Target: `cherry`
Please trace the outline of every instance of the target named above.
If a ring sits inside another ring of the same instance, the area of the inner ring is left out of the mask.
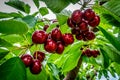
[[[57,41],[61,40],[62,36],[62,34],[60,30],[58,29],[60,28],[56,28],[52,30],[51,35],[52,39],[56,41]]]
[[[58,41],[57,43],[57,47],[56,51],[59,55],[60,54],[64,51],[64,46],[61,41]]]
[[[65,45],[68,45],[73,43],[74,41],[73,35],[69,33],[66,33],[62,35],[62,38]]]
[[[36,60],[33,60],[31,66],[30,65],[30,70],[32,74],[39,74],[42,70],[41,65],[42,67],[42,65],[38,59],[34,59]]]
[[[72,18],[68,18],[67,23],[69,27],[74,28],[75,27],[75,23],[70,19]]]
[[[98,54],[99,56],[100,54],[98,50],[92,50],[91,52],[93,57],[96,58]]]
[[[79,27],[81,31],[86,31],[88,28],[88,24],[84,21],[82,21],[79,25],[78,23],[78,27]]]
[[[41,30],[38,30],[34,32],[32,36],[32,39],[33,43],[37,44],[41,44],[45,42],[47,38],[47,33],[45,31]]]
[[[72,14],[71,18],[73,22],[78,24],[79,23],[80,23],[82,19],[82,15],[83,13],[79,10],[75,10]]]
[[[50,39],[47,39],[46,43],[44,45],[44,49],[48,52],[53,53],[57,48],[57,44],[54,40]]]
[[[92,27],[95,27],[99,25],[100,21],[100,17],[99,16],[95,16],[91,22],[90,20],[88,24]]]
[[[94,32],[87,32],[85,36],[88,40],[92,40],[95,39],[95,35]]]
[[[79,27],[78,27],[71,29],[72,34],[76,34],[76,35],[80,34],[80,31]]]
[[[88,47],[85,51],[85,55],[89,57],[91,57],[92,56],[91,51]]]
[[[48,29],[49,25],[44,25],[43,30],[46,31]]]
[[[92,11],[92,9],[88,9],[84,11],[84,19],[87,19],[85,20],[92,21],[90,20],[94,19],[95,15],[95,13],[96,12]]]
[[[43,61],[45,57],[45,53],[44,53],[40,51],[35,51],[33,55],[33,58],[36,59],[40,60],[41,63]]]
[[[79,34],[75,36],[77,40],[82,40],[83,38],[84,37],[80,34]]]
[[[28,54],[23,54],[21,57],[21,59],[25,65],[27,67],[31,65],[32,61],[32,56]]]

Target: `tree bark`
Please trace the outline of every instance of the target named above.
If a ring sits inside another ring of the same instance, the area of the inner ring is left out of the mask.
[[[75,80],[76,77],[79,71],[79,69],[82,63],[82,56],[81,56],[76,67],[69,72],[68,72],[67,76],[63,79],[66,80]]]

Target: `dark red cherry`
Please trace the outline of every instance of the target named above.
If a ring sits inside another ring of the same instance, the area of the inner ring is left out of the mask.
[[[21,59],[25,65],[27,67],[31,65],[32,61],[32,56],[28,54],[23,54],[21,57]]]
[[[91,51],[89,48],[85,50],[85,55],[89,57],[91,57],[92,56]]]
[[[92,27],[95,27],[99,25],[100,21],[100,17],[99,16],[95,16],[91,22],[90,20],[88,24]]]
[[[47,36],[48,36],[46,32],[42,30],[38,30],[34,32],[32,36],[32,39],[33,43],[37,44],[41,44],[45,42],[47,38]]]
[[[95,15],[95,13],[96,12],[92,11],[92,9],[88,9],[84,11],[84,19],[87,19],[85,20],[92,21],[90,20],[94,19]]]
[[[94,32],[87,32],[85,36],[88,40],[92,40],[95,39],[95,35]]]
[[[62,38],[65,45],[68,45],[73,43],[74,41],[73,35],[69,33],[66,33],[62,35]]]
[[[82,31],[86,31],[88,28],[88,24],[84,21],[83,21],[79,24],[78,25],[79,29]]]
[[[62,34],[59,28],[56,28],[52,30],[51,35],[52,39],[56,41],[60,41],[62,37]]]
[[[53,40],[51,39],[47,39],[46,43],[44,45],[44,49],[48,52],[52,53],[56,51],[57,47],[57,43]]]
[[[30,68],[30,72],[33,74],[39,74],[42,70],[42,65],[38,59],[34,59],[36,60],[33,60],[31,65]]]
[[[78,40],[82,40],[83,38],[81,34],[77,34],[79,35],[75,35],[76,39]]]
[[[43,30],[46,31],[48,29],[49,25],[44,25]]]
[[[36,59],[40,60],[41,63],[43,61],[45,57],[45,53],[40,51],[35,51],[33,55],[33,58]]]
[[[73,22],[77,24],[81,22],[82,20],[82,15],[83,13],[79,10],[75,10],[72,14],[71,18]]]
[[[76,24],[70,19],[72,18],[68,18],[67,23],[69,27],[74,28],[75,28]]]
[[[57,43],[57,47],[56,51],[59,55],[60,54],[64,51],[64,46],[62,42],[60,41],[58,42]]]

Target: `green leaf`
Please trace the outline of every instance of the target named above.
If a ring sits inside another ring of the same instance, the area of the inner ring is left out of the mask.
[[[8,60],[0,66],[0,71],[1,69],[0,73],[1,77],[0,78],[2,80],[19,80],[17,79],[22,80],[26,80],[26,72],[25,67],[23,63],[19,57],[16,57],[12,58]]]
[[[29,27],[33,28],[31,27],[35,27],[37,20],[35,17],[29,15],[23,18],[21,19],[26,22],[29,26]]]
[[[4,21],[0,21],[0,33],[9,34],[23,34],[27,32],[28,31],[28,27],[27,24],[26,24],[23,22],[18,21],[14,20],[2,20]]]
[[[42,16],[44,16],[49,13],[48,9],[46,7],[42,7],[39,9],[39,13],[40,12]]]
[[[41,0],[46,3],[47,7],[53,11],[53,12],[58,13],[60,12],[65,8],[71,3],[76,3],[80,0],[65,0],[67,1],[61,0]]]
[[[60,13],[57,13],[56,16],[58,21],[60,25],[62,25],[66,23],[69,16],[70,16],[71,12],[66,10],[64,10]]]
[[[107,2],[103,5],[103,6],[113,13],[118,16],[120,16],[120,13],[119,15],[120,11],[120,7],[119,3],[120,5],[120,0],[111,0]]]
[[[13,12],[11,13],[0,12],[0,20],[1,18],[5,18],[16,17],[14,18],[18,17],[16,18],[20,17],[19,18],[23,17],[21,14]]]
[[[104,68],[108,68],[109,66],[109,58],[106,52],[101,48],[100,49],[100,50],[103,56],[104,62],[103,64]]]
[[[119,48],[120,44],[120,43],[118,39],[108,32],[101,27],[98,28],[102,31],[102,32],[104,35],[115,48],[120,51],[120,46]]]
[[[112,46],[106,45],[104,45],[102,49],[107,53],[107,55],[111,60],[112,61],[116,62],[120,64],[120,52],[118,52],[120,51],[116,52],[117,49]]]
[[[42,71],[37,75],[32,74],[29,69],[28,67],[27,69],[27,80],[47,80],[47,74],[44,67],[43,69],[42,67]]]
[[[69,54],[64,58],[66,58],[63,64],[62,71],[65,72],[69,71],[76,67],[78,63],[78,61],[80,57],[82,52],[81,52],[80,48],[82,45],[82,43],[81,42],[77,42],[73,44],[69,49],[70,50],[66,52],[66,54]],[[64,53],[64,54],[65,54],[65,53]]]
[[[116,15],[103,6],[97,5],[95,5],[92,7],[95,11],[100,17],[101,20],[99,25],[104,27],[108,27],[109,26],[113,27],[113,25],[119,27],[120,23],[120,18]]]
[[[17,0],[10,0],[7,2],[4,3],[6,4],[17,9],[22,11],[28,14],[30,13],[30,6],[29,5],[24,3],[24,2]]]
[[[12,44],[3,39],[0,38],[0,47],[12,47]]]
[[[8,50],[1,47],[0,48],[0,60],[6,56],[9,52]]]
[[[9,34],[11,35],[6,35],[1,37],[1,39],[2,39],[10,43],[15,43],[23,41],[24,39],[22,36],[14,34]]]
[[[33,1],[37,8],[39,8],[39,0],[33,0]]]

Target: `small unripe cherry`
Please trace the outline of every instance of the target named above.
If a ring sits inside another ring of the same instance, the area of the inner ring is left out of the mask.
[[[80,10],[76,10],[72,13],[71,18],[71,20],[75,23],[77,24],[81,22],[82,20],[82,14],[83,14]]]

